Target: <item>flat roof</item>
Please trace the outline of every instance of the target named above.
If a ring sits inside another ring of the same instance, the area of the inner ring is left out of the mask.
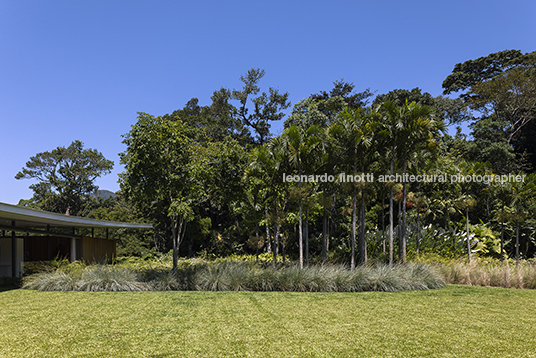
[[[108,221],[72,216],[23,207],[4,203],[0,203],[0,223],[3,226],[11,226],[11,222],[15,221],[15,227],[47,227],[48,225],[52,227],[101,228],[126,228],[149,229],[153,227],[152,224],[132,223]]]

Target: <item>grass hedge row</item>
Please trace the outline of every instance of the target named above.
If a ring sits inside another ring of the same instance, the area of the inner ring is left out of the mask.
[[[23,288],[45,291],[156,291],[179,290],[210,291],[284,291],[307,292],[345,292],[422,290],[441,288],[446,285],[440,275],[428,265],[420,263],[414,264],[389,266],[385,265],[361,266],[352,271],[343,266],[327,265],[300,268],[294,265],[281,266],[277,268],[257,263],[230,261],[211,262],[199,260],[181,262],[176,273],[172,273],[168,267],[147,267],[131,265],[70,265],[58,268],[51,272],[44,272],[31,275],[24,279]]]

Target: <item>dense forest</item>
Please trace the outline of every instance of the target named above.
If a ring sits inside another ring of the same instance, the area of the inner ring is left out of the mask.
[[[354,266],[368,261],[403,262],[421,254],[436,254],[450,258],[475,255],[496,257],[531,258],[536,254],[536,160],[534,140],[536,133],[536,52],[525,53],[515,50],[506,50],[455,65],[451,74],[443,82],[444,95],[435,97],[419,89],[397,89],[376,96],[368,89],[358,93],[355,84],[341,80],[335,81],[333,88],[319,91],[291,106],[288,94],[273,88],[262,89],[263,69],[252,69],[240,78],[244,86],[239,89],[220,88],[213,93],[210,105],[200,106],[198,98],[192,98],[183,108],[161,116],[139,113],[137,121],[123,139],[127,149],[120,155],[125,171],[120,175],[121,191],[107,199],[94,197],[91,187],[66,205],[70,191],[42,182],[34,187],[35,197],[20,204],[108,220],[149,222],[155,225],[152,232],[140,233],[126,230],[116,233],[120,254],[137,255],[174,250],[174,256],[223,256],[237,253],[282,255],[303,265],[313,262],[339,262]],[[91,157],[102,165],[95,166],[92,178],[110,170],[110,164],[95,151]],[[467,123],[470,135],[459,128],[454,136],[447,134],[447,126],[459,126]],[[276,121],[285,121],[282,133],[274,136],[270,126]],[[19,178],[33,177],[29,167]]]

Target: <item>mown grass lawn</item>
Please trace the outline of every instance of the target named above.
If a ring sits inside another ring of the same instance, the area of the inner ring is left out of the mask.
[[[426,291],[345,293],[231,292],[129,292],[116,293],[66,292],[42,292],[26,290],[9,290],[0,292],[0,357],[295,357],[419,357],[426,356],[449,357],[536,357],[536,309],[536,291],[464,286],[449,286],[444,289]]]

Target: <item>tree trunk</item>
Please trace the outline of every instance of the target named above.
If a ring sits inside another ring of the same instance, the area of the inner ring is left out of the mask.
[[[502,262],[504,259],[504,223],[501,222],[501,233],[500,250],[500,258]]]
[[[355,241],[356,231],[356,204],[357,206],[356,199],[356,189],[354,185],[353,194],[353,203],[352,214],[351,235],[351,270],[353,271],[355,267],[355,245],[356,239]]]
[[[256,224],[255,231],[256,239],[255,243],[256,247],[256,262],[258,262],[259,252],[259,242],[260,244],[259,235],[259,227],[258,222],[256,219]]]
[[[385,231],[385,217],[384,202],[384,198],[385,200],[383,193],[382,194],[382,252],[385,259],[386,252],[386,248]]]
[[[308,205],[305,210],[305,260],[307,267],[309,264],[309,236],[308,227],[309,229],[308,220]]]
[[[266,243],[267,253],[270,254],[272,253],[272,246],[270,238],[270,231],[269,227],[268,222],[269,215],[267,205],[265,205],[265,210],[266,228]]]
[[[299,202],[299,252],[300,268],[303,268],[303,260],[304,262],[303,253],[303,239],[302,220],[302,201],[300,197]]]
[[[331,208],[329,211],[327,219],[327,232],[326,249],[326,253],[330,252],[329,251],[330,241],[330,219],[333,224],[334,222],[332,219],[336,206],[336,202],[337,194],[336,190],[334,190],[333,195],[333,203]]]
[[[276,266],[278,250],[278,240],[277,219],[277,215],[275,191],[274,191],[273,212],[274,235],[273,240],[273,249],[272,247],[273,255],[273,267],[275,268]]]
[[[419,202],[420,204],[419,195],[417,198],[417,228],[416,247],[416,255],[419,256],[420,235],[420,207]]]
[[[282,261],[283,265],[285,265],[285,242],[284,235],[281,235],[281,245]],[[279,229],[278,232],[279,234]]]
[[[400,263],[402,260],[402,235],[401,224],[402,220],[401,218],[402,212],[401,205],[402,199],[399,199],[398,204],[398,211],[397,224],[398,232],[397,230],[398,242],[398,262]]]
[[[176,215],[172,215],[172,226],[171,224],[172,232],[173,253],[173,263],[172,270],[173,274],[177,274],[178,256],[178,249],[177,240],[178,242],[177,233],[177,224],[178,226]]]
[[[302,203],[301,192],[298,194],[300,195],[299,202],[299,256],[300,268],[303,268],[303,238],[302,217]],[[299,165],[298,172],[298,173],[301,178],[301,165]],[[298,187],[301,188],[301,179],[298,184]]]
[[[402,224],[401,241],[402,247],[401,249],[402,257],[401,259],[403,264],[406,264],[407,259],[406,254],[406,197],[407,193],[406,182],[404,178],[403,180],[403,184],[402,207]],[[404,157],[403,170],[403,176],[406,172],[407,166],[407,159],[408,158]]]
[[[328,211],[326,207],[327,203],[327,199],[324,204],[323,225],[322,247],[322,264],[325,264],[327,257],[327,240],[328,230],[327,225],[328,227],[328,222],[327,215]]]
[[[393,264],[394,239],[393,234],[394,221],[393,198],[393,183],[391,183],[390,194],[389,217],[390,222],[389,225],[389,266],[391,267]],[[393,152],[391,158],[391,167],[390,174],[393,175],[394,173],[394,150],[395,148],[393,146]]]
[[[172,215],[172,230],[173,252],[173,264],[172,271],[175,275],[177,273],[178,259],[179,248],[181,240],[184,234],[183,229],[184,219],[179,217],[177,221],[177,215]]]
[[[519,265],[519,221],[520,220],[516,219],[516,240],[515,244],[516,252],[516,265]]]
[[[469,233],[469,221],[468,210],[469,208],[467,204],[466,207],[466,226],[467,234],[466,232],[467,237],[467,241],[468,257],[469,262],[471,262],[471,247]],[[468,196],[467,195],[466,198],[466,202],[468,198]]]
[[[361,190],[361,201],[360,230],[360,234],[358,242],[358,262],[360,265],[365,264],[367,260],[366,249],[366,231],[365,208],[365,203],[364,192],[365,191]]]

